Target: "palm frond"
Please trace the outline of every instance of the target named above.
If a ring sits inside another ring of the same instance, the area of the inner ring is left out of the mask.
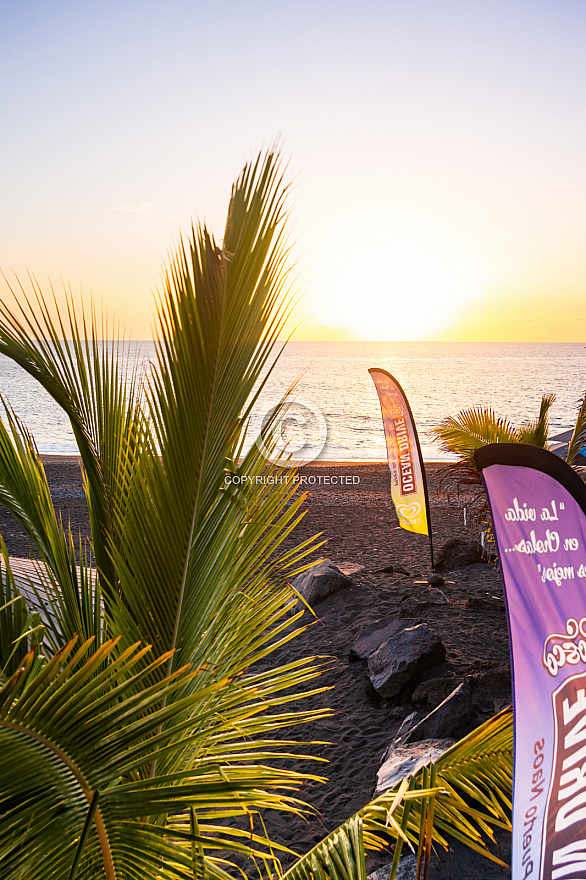
[[[448,417],[433,429],[432,433],[439,442],[439,447],[443,452],[457,455],[460,459],[446,465],[440,476],[440,488],[447,492],[454,490],[459,493],[463,489],[472,489],[472,497],[466,502],[469,509],[476,512],[478,519],[488,516],[488,506],[484,493],[482,480],[474,462],[473,454],[476,449],[488,444],[499,443],[524,443],[546,448],[549,431],[549,411],[555,399],[555,395],[547,394],[542,396],[538,417],[517,427],[507,420],[496,416],[492,408],[473,407],[462,411],[454,417]]]
[[[17,290],[9,285],[18,306],[14,313],[4,302],[0,302],[0,352],[13,360],[37,380],[68,415],[83,464],[92,532],[93,548],[106,602],[116,591],[116,575],[108,548],[112,540],[114,505],[124,503],[126,486],[121,487],[118,478],[121,458],[148,445],[143,434],[147,431],[142,412],[138,356],[131,357],[126,340],[102,317],[100,327],[92,307],[89,320],[82,305],[80,318],[71,296],[66,294],[66,319],[56,309],[56,294],[51,292],[57,317],[52,316],[50,305],[36,281],[31,277],[31,292],[17,279]]]
[[[518,442],[538,446],[542,448],[546,448],[549,431],[549,411],[556,398],[555,394],[547,394],[542,396],[539,413],[536,419],[527,421],[517,429]]]
[[[365,852],[383,850],[394,840],[396,844],[390,880],[394,880],[403,844],[420,848],[418,875],[425,875],[425,866],[432,842],[447,849],[449,837],[457,839],[499,864],[505,864],[487,848],[486,841],[494,841],[493,827],[511,829],[510,817],[512,789],[513,732],[512,710],[508,709],[486,722],[449,749],[436,762],[424,767],[414,776],[399,783],[392,791],[382,794],[344,823],[294,864],[284,875],[283,880],[341,880],[363,877]]]
[[[292,757],[283,744],[249,736],[254,727],[263,730],[262,717],[270,706],[268,682],[248,686],[249,716],[239,713],[239,749],[228,746],[237,736],[227,705],[226,717],[215,716],[216,747],[206,754],[198,729],[203,695],[197,687],[197,670],[181,669],[151,687],[152,666],[166,666],[166,655],[144,663],[149,651],[136,645],[120,653],[114,641],[105,643],[95,652],[88,642],[78,646],[74,640],[35,674],[33,654],[26,656],[21,667],[0,690],[0,740],[3,757],[0,803],[0,857],[5,878],[17,877],[23,869],[28,876],[66,876],[74,861],[100,863],[96,876],[127,876],[130,860],[150,860],[158,850],[161,829],[165,829],[165,846],[173,861],[185,864],[187,845],[174,822],[161,824],[160,816],[173,816],[191,808],[197,809],[204,862],[208,850],[251,851],[251,843],[244,847],[237,832],[218,826],[216,820],[262,808],[276,808],[298,812],[302,807],[294,795],[305,777],[300,773],[267,766],[262,760]],[[182,756],[191,750],[193,759],[170,772],[151,777],[148,772],[155,753],[163,757]],[[129,852],[123,843],[141,827],[143,851]],[[191,681],[192,694],[177,701],[163,701]],[[85,851],[81,855],[76,843],[85,832]],[[220,681],[208,689],[225,690],[225,683]],[[183,876],[168,866],[168,876]],[[283,716],[283,723],[293,723],[293,716]],[[244,748],[242,733],[249,738]]]
[[[11,567],[7,549],[4,541],[0,537],[0,685],[18,669],[31,649],[35,651],[44,636],[44,628],[37,612],[29,612],[24,598],[18,590]]]
[[[586,393],[579,404],[575,427],[568,447],[568,451],[566,457],[566,462],[571,466],[575,466],[577,457],[586,444]]]
[[[275,339],[287,315],[287,303],[282,301],[287,279],[283,200],[286,192],[276,158],[270,154],[245,169],[233,189],[223,243],[218,245],[206,228],[200,227],[182,245],[166,276],[158,311],[157,363],[148,383],[147,396],[159,457],[142,456],[130,462],[125,474],[129,498],[123,521],[116,523],[117,541],[112,550],[124,595],[139,618],[138,631],[160,651],[178,648],[173,663],[193,658],[199,663],[222,650],[228,659],[229,632],[254,606],[254,593],[283,580],[278,556],[266,563],[299,516],[299,501],[292,504],[293,488],[277,484],[266,488],[267,462],[254,446],[237,470],[247,482],[247,492],[226,491],[226,480],[244,431],[250,407],[272,354]],[[225,607],[231,608],[230,620],[223,614]],[[287,566],[294,569],[295,560],[287,560]]]
[[[88,639],[93,635],[100,642],[102,627],[101,592],[99,582],[90,564],[89,554],[82,545],[76,548],[69,527],[65,529],[55,513],[43,465],[31,435],[6,402],[0,396],[0,402],[4,407],[6,424],[0,419],[0,502],[7,508],[31,539],[38,555],[36,578],[40,590],[31,589],[30,608],[39,612],[46,628],[45,637],[53,650],[57,650],[62,644],[77,633]]]
[[[491,408],[472,407],[461,411],[457,416],[447,418],[434,429],[433,433],[440,441],[440,449],[445,452],[458,454],[463,460],[470,460],[472,454],[475,449],[487,444],[501,442],[515,442],[515,428],[507,420],[497,417]]]

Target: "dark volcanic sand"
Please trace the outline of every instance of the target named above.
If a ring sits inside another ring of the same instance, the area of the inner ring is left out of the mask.
[[[310,784],[302,796],[322,814],[305,822],[273,813],[266,816],[269,835],[302,853],[371,799],[381,758],[405,716],[415,708],[407,697],[391,705],[373,702],[366,689],[363,665],[348,663],[348,650],[366,625],[398,613],[401,599],[426,587],[415,582],[431,575],[428,538],[400,530],[390,498],[387,464],[314,465],[305,468],[302,474],[317,479],[309,485],[305,517],[285,546],[291,546],[321,531],[328,543],[316,553],[339,564],[350,561],[366,567],[354,577],[353,586],[315,606],[317,622],[291,645],[286,656],[329,655],[334,662],[320,678],[319,685],[334,686],[334,690],[300,702],[299,707],[328,706],[336,711],[332,717],[290,730],[284,734],[304,740],[331,741],[332,745],[311,748],[311,753],[327,758],[329,764],[307,764],[306,770],[329,777],[327,785]],[[417,615],[442,637],[447,652],[446,661],[429,672],[428,677],[452,677],[454,687],[467,677],[491,670],[508,675],[509,658],[506,616],[499,608],[468,609],[467,599],[502,597],[501,578],[494,564],[479,563],[449,573],[443,572],[449,605],[429,608]],[[45,465],[55,504],[72,524],[74,533],[88,534],[89,526],[77,459],[46,458]],[[463,527],[464,497],[448,499],[436,492],[439,465],[427,465],[432,511],[433,540],[436,551],[451,537],[477,538],[478,527]],[[449,854],[439,851],[432,864],[432,878],[505,878],[511,873],[457,844]],[[13,557],[30,555],[30,543],[5,510],[0,507],[0,530]],[[350,485],[325,485],[324,476],[360,477]],[[404,568],[409,574],[384,574],[376,570],[390,564]],[[508,861],[510,856],[509,835],[501,835],[502,856]],[[379,856],[368,861],[369,870],[381,863]],[[273,657],[272,662],[285,661],[285,656]]]
[[[46,474],[55,506],[61,513],[64,524],[71,523],[74,540],[79,533],[88,537],[90,533],[89,519],[78,459],[74,457],[44,456],[43,460]],[[33,555],[33,546],[21,527],[0,504],[0,532],[11,556],[27,557]]]

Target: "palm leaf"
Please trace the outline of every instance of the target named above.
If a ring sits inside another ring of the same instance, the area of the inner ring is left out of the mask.
[[[467,506],[476,511],[479,518],[488,516],[488,506],[484,493],[482,480],[474,462],[473,454],[476,449],[488,444],[499,443],[525,443],[546,448],[549,429],[549,411],[555,399],[555,395],[543,395],[538,416],[516,428],[510,421],[497,417],[492,408],[473,407],[462,411],[454,417],[448,417],[433,429],[432,433],[439,442],[439,448],[445,453],[458,455],[459,460],[446,465],[440,476],[440,487],[445,491],[454,490],[458,492],[464,487],[473,490],[473,494]]]
[[[36,587],[32,584],[28,603],[40,613],[45,629],[46,644],[54,651],[75,634],[80,634],[87,638],[94,636],[99,644],[102,628],[101,589],[83,546],[75,546],[70,529],[57,520],[42,462],[31,436],[7,403],[0,399],[4,406],[6,424],[0,420],[0,501],[12,514],[32,540],[39,558],[35,577]]]
[[[276,306],[284,284],[283,189],[275,158],[270,156],[245,170],[233,190],[223,244],[218,246],[205,228],[199,228],[188,244],[184,242],[166,277],[164,296],[159,305],[159,338],[156,369],[151,377],[148,398],[160,460],[141,460],[126,475],[133,494],[123,522],[118,524],[117,568],[123,575],[122,589],[126,595],[138,591],[152,619],[162,651],[181,646],[182,657],[191,657],[200,637],[228,599],[217,574],[229,570],[233,593],[251,576],[245,559],[259,540],[259,528],[223,491],[227,462],[232,460],[247,418],[250,397],[272,350],[274,340],[285,318],[285,307]],[[245,476],[257,477],[266,463],[255,449],[244,466]],[[287,504],[291,494],[279,489],[272,491],[274,510]],[[161,578],[165,581],[165,608],[160,608]],[[265,529],[278,533],[267,511]],[[160,534],[160,541],[153,547],[150,536]]]
[[[37,612],[29,613],[25,600],[18,590],[12,570],[6,546],[2,538],[0,538],[0,683],[4,682],[5,678],[12,675],[20,666],[31,649],[34,651],[43,638],[45,632]]]
[[[536,419],[530,420],[522,425],[517,430],[517,442],[525,443],[543,448],[546,448],[549,431],[549,410],[556,398],[554,394],[547,394],[542,396],[539,413]]]
[[[252,738],[251,731],[263,728],[263,718],[271,704],[268,683],[260,676],[247,688],[248,716],[238,713],[239,742],[229,746],[237,737],[228,702],[238,705],[238,695],[224,696],[225,717],[215,717],[215,747],[206,751],[199,734],[199,708],[205,696],[196,686],[197,670],[180,669],[151,687],[152,666],[165,666],[165,655],[144,664],[148,651],[135,645],[119,654],[115,642],[107,642],[94,652],[88,642],[78,647],[74,640],[35,674],[32,653],[0,691],[0,739],[3,761],[0,801],[0,854],[4,877],[33,876],[64,876],[76,865],[92,864],[98,877],[134,877],[135,865],[159,859],[163,839],[168,864],[160,876],[184,876],[172,863],[187,865],[191,861],[190,849],[176,822],[161,823],[161,818],[195,808],[199,823],[198,839],[205,863],[208,851],[227,850],[253,853],[262,838],[243,844],[239,830],[219,827],[216,819],[270,807],[298,812],[302,807],[294,796],[304,778],[317,778],[265,765],[262,760],[291,757],[284,744]],[[192,760],[175,772],[148,776],[153,754],[181,756],[193,749]],[[191,696],[162,705],[162,700],[190,682]],[[278,726],[299,720],[285,714]],[[211,689],[227,691],[223,682],[215,682]],[[80,834],[85,838],[83,853],[79,847]],[[139,845],[143,848],[132,852],[127,845]]]
[[[494,842],[493,827],[510,829],[513,744],[512,710],[508,709],[486,722],[449,749],[433,764],[423,768],[413,777],[402,781],[391,792],[385,792],[357,813],[296,862],[284,875],[283,880],[351,880],[364,876],[364,852],[384,850],[393,839],[396,843],[390,879],[394,880],[403,843],[421,847],[417,871],[424,876],[432,842],[448,848],[448,836],[457,839],[499,864],[505,864],[486,847],[486,839]]]
[[[462,459],[470,460],[472,454],[475,449],[487,444],[499,442],[515,442],[515,429],[507,420],[497,417],[491,408],[472,407],[461,411],[457,416],[447,418],[435,428],[433,432],[440,442],[440,449],[445,452],[458,454]]]
[[[566,458],[566,462],[571,466],[575,466],[577,458],[586,444],[586,393],[579,404],[578,412],[574,429],[568,448]]]
[[[114,505],[123,505],[126,497],[119,484],[120,459],[141,443],[146,429],[140,404],[141,384],[139,380],[138,355],[132,358],[125,340],[102,318],[100,328],[93,308],[88,322],[83,306],[79,320],[71,295],[66,295],[66,319],[58,313],[53,318],[49,304],[35,280],[31,279],[32,292],[28,292],[18,280],[18,290],[11,289],[17,304],[16,312],[12,312],[4,302],[0,302],[0,352],[13,360],[38,381],[68,415],[83,464],[92,532],[93,549],[106,602],[117,590],[116,574],[108,548],[112,538]],[[53,291],[53,300],[56,309],[56,297]],[[108,334],[114,338],[107,342]]]

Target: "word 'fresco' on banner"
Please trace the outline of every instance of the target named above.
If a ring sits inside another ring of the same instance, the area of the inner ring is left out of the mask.
[[[411,410],[405,394],[396,379],[384,369],[374,368],[369,370],[377,390],[381,408],[389,467],[391,474],[391,494],[401,528],[425,535],[430,535],[429,520],[429,508],[426,483],[419,442]]]
[[[507,606],[513,679],[515,748],[513,820],[513,861],[512,880],[584,880],[586,876],[586,485],[565,462],[545,450],[523,444],[497,444],[478,449],[474,455],[487,492],[501,567]]]

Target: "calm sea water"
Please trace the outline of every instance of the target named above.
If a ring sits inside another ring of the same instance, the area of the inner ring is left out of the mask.
[[[295,436],[310,436],[322,414],[327,431],[327,441],[320,458],[339,460],[381,460],[386,456],[378,398],[367,368],[383,367],[394,375],[407,393],[418,429],[425,460],[442,459],[430,436],[431,428],[447,416],[474,405],[489,406],[516,424],[536,416],[542,393],[555,393],[557,398],[550,412],[552,435],[573,425],[579,400],[586,389],[586,346],[582,344],[383,342],[296,342],[288,345],[253,413],[250,435],[255,434],[270,406],[298,380],[296,393],[302,404],[293,410],[288,430],[292,444],[300,445]],[[0,359],[0,390],[32,432],[41,453],[75,454],[77,448],[67,419],[41,388],[20,369],[4,358]],[[135,343],[145,358],[153,356],[152,342]]]

